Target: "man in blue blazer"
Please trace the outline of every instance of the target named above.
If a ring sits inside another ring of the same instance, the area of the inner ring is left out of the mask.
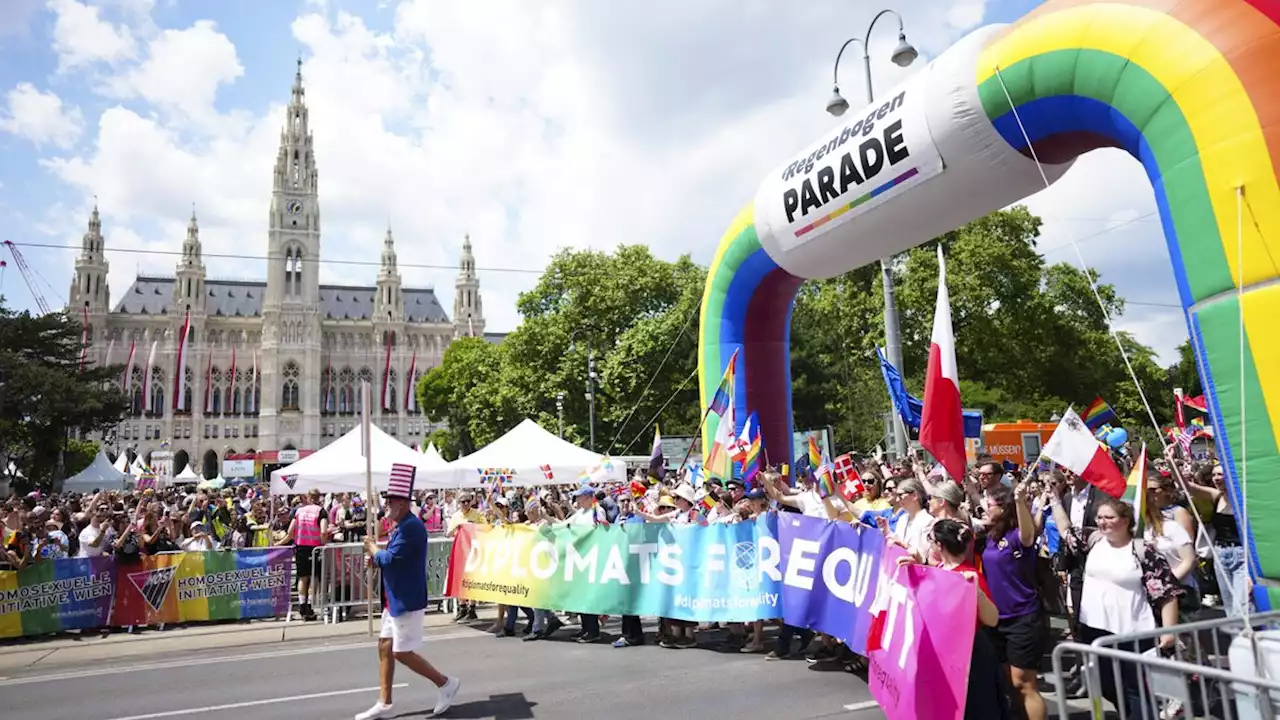
[[[460,687],[460,679],[446,676],[416,652],[424,642],[424,610],[427,604],[427,532],[424,525],[410,510],[415,466],[395,464],[392,468],[386,502],[388,518],[395,523],[386,549],[378,549],[375,538],[367,535],[363,543],[369,563],[378,567],[381,572],[384,603],[379,644],[381,698],[370,709],[356,716],[356,720],[373,720],[392,716],[392,688],[396,661],[434,683],[439,691],[433,714],[438,716],[450,707]]]

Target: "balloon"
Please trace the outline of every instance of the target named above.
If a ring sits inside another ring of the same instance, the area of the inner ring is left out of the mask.
[[[1108,434],[1106,441],[1109,446],[1115,449],[1118,449],[1124,446],[1128,439],[1127,431],[1122,428],[1117,428]]]

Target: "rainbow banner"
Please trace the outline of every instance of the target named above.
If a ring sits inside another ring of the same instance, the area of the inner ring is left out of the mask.
[[[782,571],[775,514],[750,522],[711,525],[629,524],[620,526],[535,528],[525,525],[496,527],[467,524],[460,527],[454,541],[447,586],[449,596],[514,605],[595,614],[655,616],[698,621],[748,621],[780,617]]]
[[[140,564],[118,566],[114,608],[112,623],[118,625],[136,625],[271,617],[285,614],[289,608],[293,552],[293,548],[264,548],[233,551],[188,552],[145,557]]]
[[[24,570],[0,572],[0,638],[47,634],[70,630],[95,628],[108,624],[115,584],[114,562],[109,558],[85,558],[40,562]]]
[[[289,608],[293,555],[292,548],[259,549],[162,554],[143,558],[140,563],[118,564],[113,557],[43,561],[21,571],[0,572],[0,638],[24,636],[103,627],[283,616]]]

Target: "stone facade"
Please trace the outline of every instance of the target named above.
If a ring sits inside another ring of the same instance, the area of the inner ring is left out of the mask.
[[[439,363],[452,339],[462,336],[487,337],[470,238],[463,241],[452,321],[431,289],[402,288],[391,229],[386,232],[375,286],[320,285],[321,222],[316,161],[299,65],[274,167],[267,230],[268,278],[260,283],[206,278],[196,216],[191,217],[174,277],[139,276],[113,308],[109,307],[108,268],[98,207],[92,211],[69,296],[71,317],[87,316],[91,341],[89,357],[101,363],[129,363],[123,383],[132,399],[131,415],[114,430],[114,451],[131,447],[145,458],[166,443],[175,456],[175,474],[188,463],[207,477],[217,473],[226,454],[257,452],[270,462],[280,450],[317,450],[358,424],[360,380],[370,380],[374,423],[410,445],[435,428],[417,411],[411,388],[415,379]],[[185,387],[177,400],[176,365],[180,338],[189,311],[191,328],[185,351]],[[153,346],[155,358],[145,378]]]

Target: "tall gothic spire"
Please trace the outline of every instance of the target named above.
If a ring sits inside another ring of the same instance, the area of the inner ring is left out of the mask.
[[[199,230],[194,205],[188,225],[186,237],[182,247],[182,265],[189,267],[196,266],[202,262],[202,250],[199,238]]]
[[[96,197],[87,227],[87,231],[82,238],[82,256],[88,259],[97,259],[101,257],[103,250],[100,216]]]
[[[384,239],[384,244],[381,256],[381,272],[385,274],[396,272],[397,258],[394,246],[394,241],[392,231],[389,224]]]
[[[277,159],[274,178],[275,190],[302,193],[315,193],[317,189],[317,176],[312,141],[312,134],[309,128],[309,113],[306,103],[301,71],[302,62],[299,58],[289,103],[286,108],[286,117],[280,139],[280,148]]]

